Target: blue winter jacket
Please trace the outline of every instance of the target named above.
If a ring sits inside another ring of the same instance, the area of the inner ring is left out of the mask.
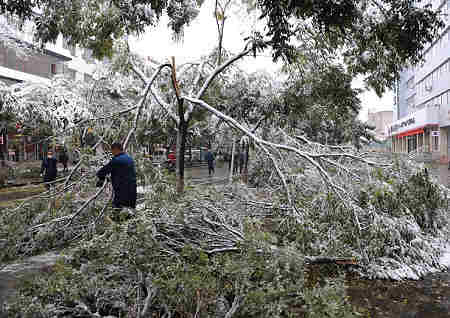
[[[104,180],[107,175],[110,174],[114,193],[113,206],[131,207],[135,209],[136,205],[137,193],[136,172],[134,160],[129,155],[124,153],[120,153],[112,158],[111,161],[97,172],[97,176],[100,180]]]

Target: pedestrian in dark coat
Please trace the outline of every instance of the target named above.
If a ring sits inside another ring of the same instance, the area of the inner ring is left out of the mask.
[[[43,174],[44,175],[43,180],[46,184],[45,185],[48,191],[50,189],[50,185],[49,182],[51,182],[55,180],[57,176],[57,161],[53,156],[53,152],[48,150],[47,154],[47,158],[44,158],[42,162],[41,169],[41,175]]]
[[[214,174],[214,156],[211,152],[209,148],[205,156],[205,160],[207,161],[208,167],[209,176],[212,176],[210,175]]]
[[[60,161],[63,165],[64,169],[63,172],[66,172],[67,170],[68,163],[68,159],[69,159],[67,154],[65,150],[63,150],[60,155]]]
[[[239,155],[239,172],[241,175],[245,164],[245,153],[243,152],[242,151]]]
[[[113,157],[108,164],[103,167],[96,173],[99,180],[96,185],[100,188],[103,184],[107,175],[111,174],[111,180],[114,193],[113,207],[119,209],[125,207],[136,208],[137,192],[137,188],[135,162],[132,157],[125,153],[123,151],[122,145],[119,143],[115,143],[111,145],[111,150]]]

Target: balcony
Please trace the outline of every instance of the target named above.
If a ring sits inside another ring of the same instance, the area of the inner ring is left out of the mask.
[[[0,66],[0,78],[5,78],[13,81],[20,82],[24,82],[43,83],[48,84],[50,83],[50,79],[43,77],[23,72]]]

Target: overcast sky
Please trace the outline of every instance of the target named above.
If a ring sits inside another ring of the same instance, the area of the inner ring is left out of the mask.
[[[215,20],[213,15],[214,9],[213,5],[214,1],[206,1],[202,7],[199,15],[190,26],[185,29],[183,41],[179,43],[174,42],[167,26],[168,19],[163,17],[158,27],[150,29],[147,33],[139,38],[131,38],[130,42],[132,49],[145,56],[150,56],[162,61],[166,60],[171,56],[175,56],[178,64],[187,61],[195,61],[202,55],[206,55],[211,52],[213,48],[217,46],[217,30]],[[242,50],[244,46],[243,38],[249,35],[249,31],[253,28],[261,29],[264,26],[258,20],[256,15],[248,15],[244,12],[233,11],[225,25],[224,40],[224,47],[231,52],[236,53]],[[367,120],[367,113],[369,108],[375,111],[380,110],[393,110],[393,93],[386,93],[382,98],[378,98],[373,91],[367,91],[360,95],[363,107],[359,117],[363,120]],[[264,70],[270,72],[276,72],[280,65],[273,63],[269,52],[265,52],[257,58],[247,57],[240,63],[240,67],[249,72]],[[363,84],[361,80],[355,80],[354,87],[363,88]]]

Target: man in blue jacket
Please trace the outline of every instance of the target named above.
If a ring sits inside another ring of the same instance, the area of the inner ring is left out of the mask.
[[[136,206],[137,193],[136,172],[134,160],[127,154],[123,152],[122,144],[118,143],[113,143],[111,146],[111,150],[113,157],[109,163],[100,169],[97,173],[99,180],[97,183],[97,187],[101,187],[104,183],[106,176],[110,173],[114,194],[113,207],[119,209],[126,207],[135,208]]]

